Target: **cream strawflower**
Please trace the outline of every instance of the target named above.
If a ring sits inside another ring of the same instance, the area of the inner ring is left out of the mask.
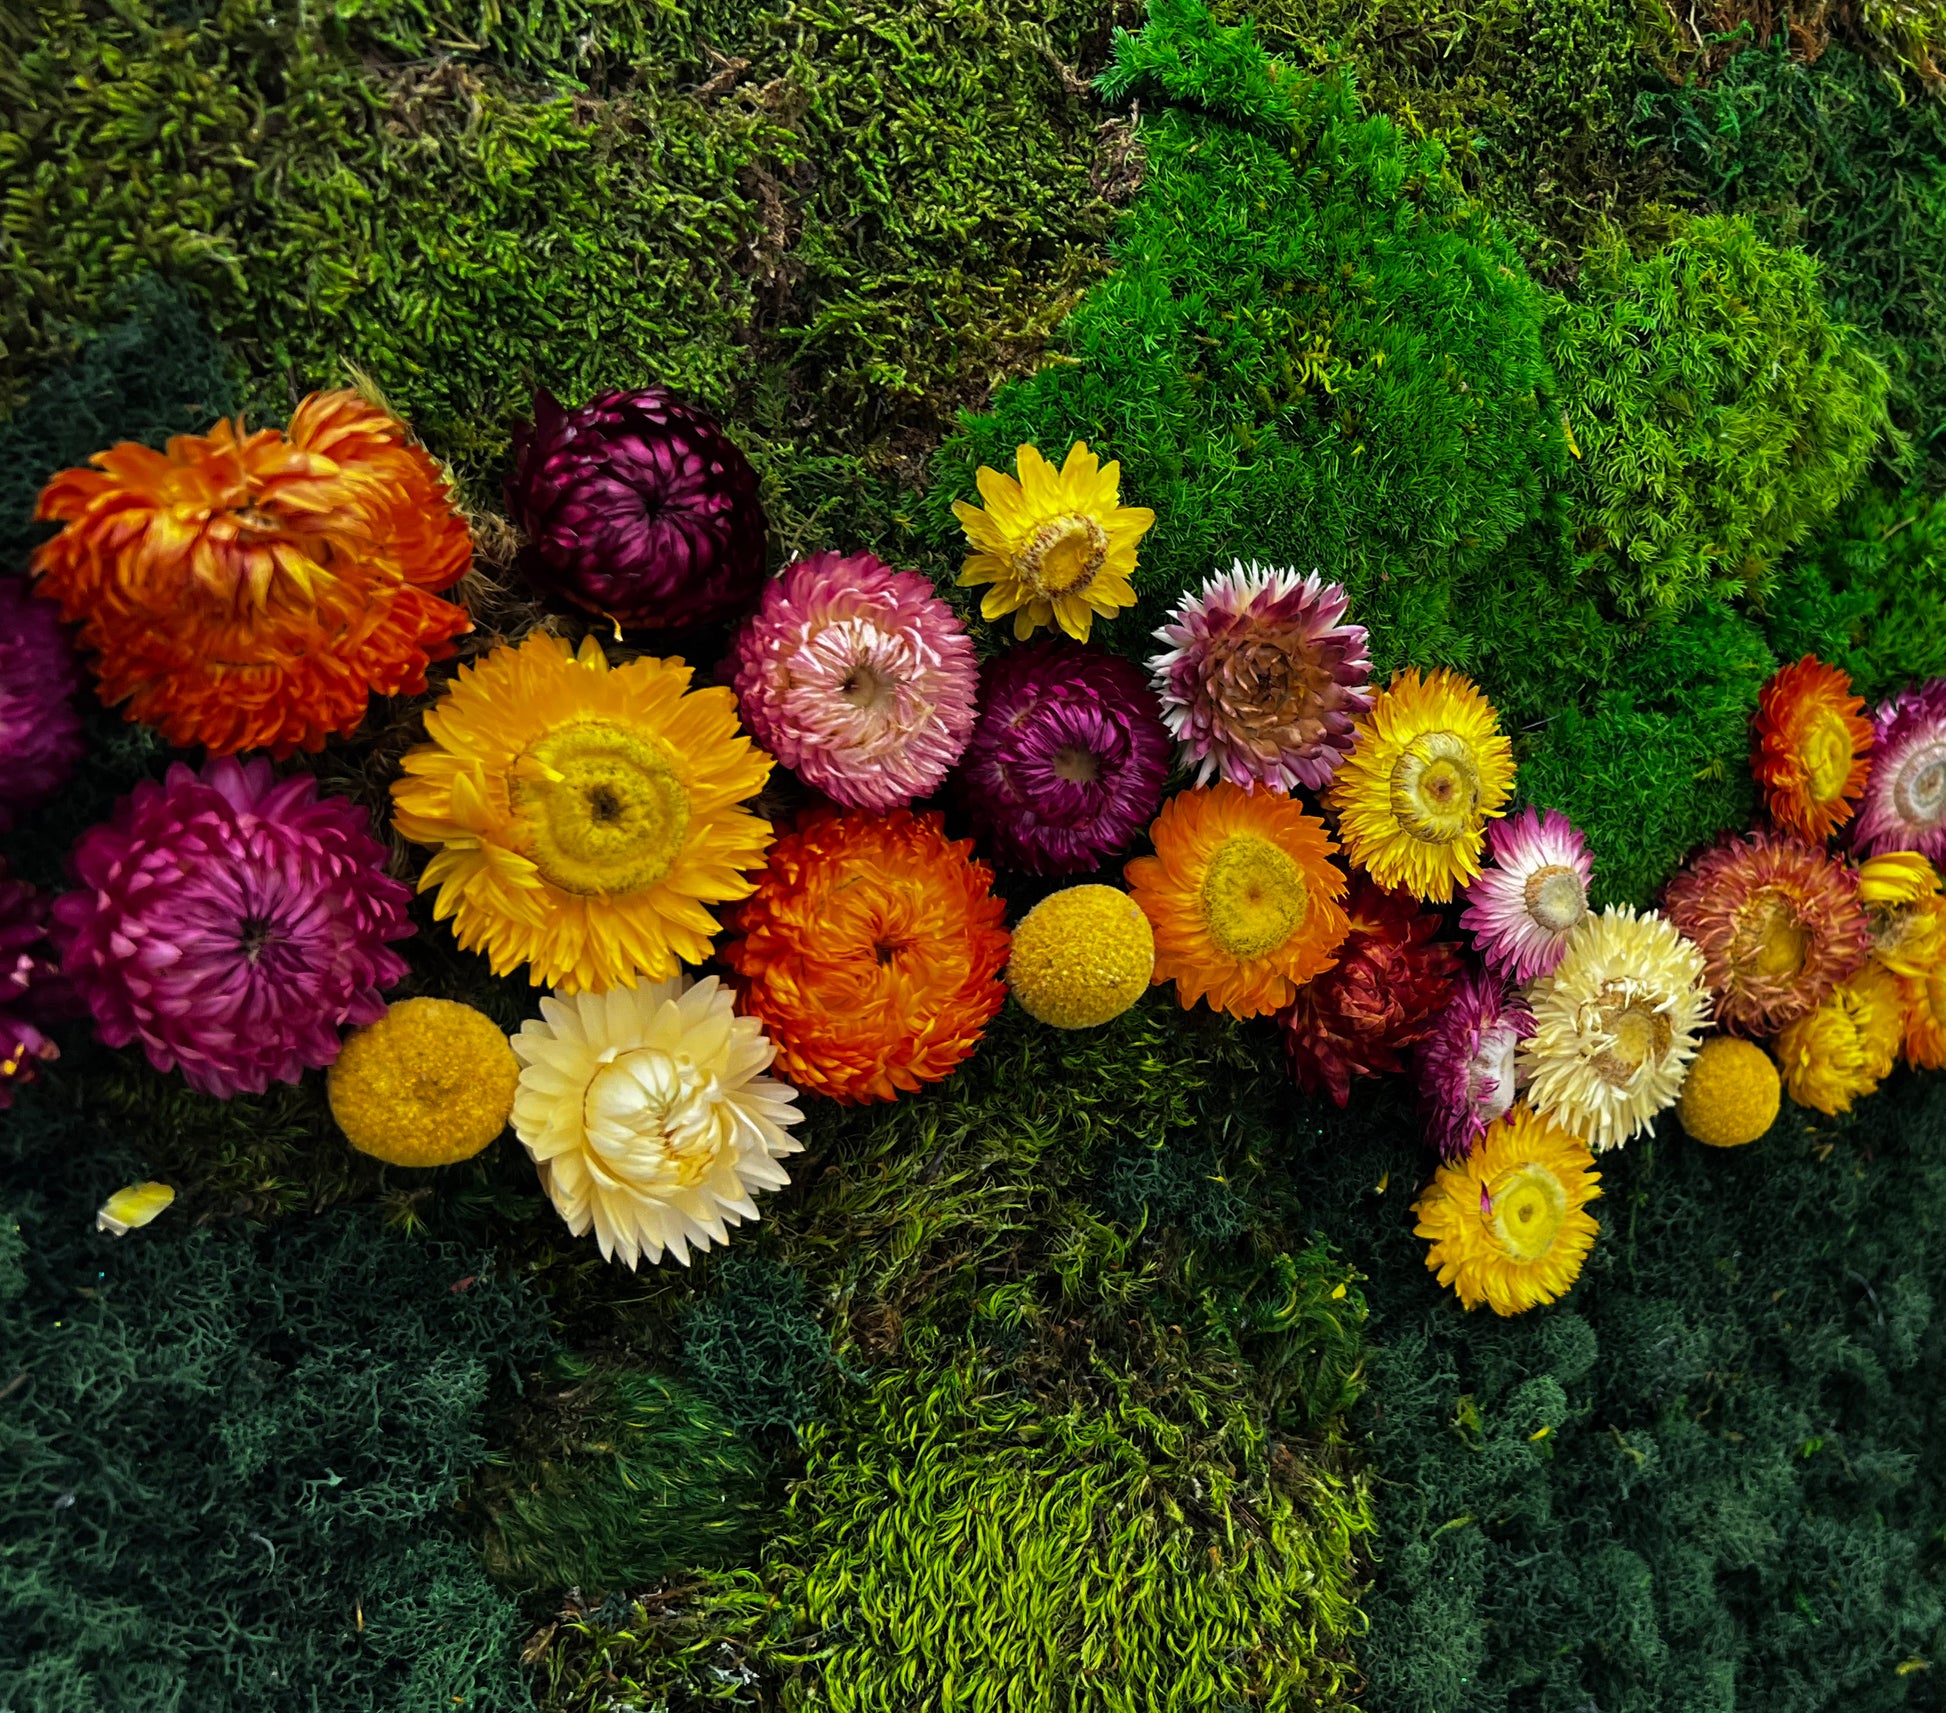
[[[690,1252],[727,1242],[727,1226],[759,1216],[750,1191],[780,1189],[789,1181],[777,1158],[802,1150],[789,1129],[801,1119],[793,1089],[763,1074],[776,1052],[756,1021],[735,1015],[731,996],[712,975],[692,985],[680,975],[670,982],[541,1000],[543,1019],[527,1021],[511,1043],[523,1066],[512,1115],[513,1128],[536,1162],[545,1191],[576,1236],[593,1229],[605,1259],[661,1261],[665,1250],[686,1266]]]

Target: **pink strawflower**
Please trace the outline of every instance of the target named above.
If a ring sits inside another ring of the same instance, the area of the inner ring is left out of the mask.
[[[1939,678],[1888,698],[1873,713],[1874,740],[1869,778],[1852,834],[1854,848],[1865,858],[1895,851],[1918,851],[1936,864],[1946,860],[1946,678]]]
[[[1348,597],[1343,587],[1292,571],[1237,563],[1180,603],[1171,622],[1154,632],[1171,649],[1149,661],[1164,720],[1180,745],[1185,764],[1196,764],[1198,785],[1218,776],[1246,790],[1262,785],[1279,792],[1323,789],[1353,745],[1353,716],[1371,709],[1367,630],[1341,623]]]
[[[0,1111],[12,1104],[15,1088],[33,1079],[39,1063],[59,1057],[57,1048],[44,1032],[44,1025],[76,1014],[71,990],[63,979],[46,936],[50,902],[28,883],[11,878],[0,861]]]
[[[1522,983],[1552,971],[1563,957],[1569,932],[1588,912],[1587,892],[1593,863],[1584,837],[1560,811],[1527,809],[1521,815],[1489,823],[1487,860],[1480,875],[1465,890],[1467,901],[1460,925],[1473,936],[1474,946],[1492,972]]]
[[[79,761],[84,748],[79,717],[71,701],[79,683],[72,650],[51,603],[32,598],[25,578],[0,576],[0,834],[59,791]]]
[[[975,718],[978,667],[972,643],[958,618],[923,577],[887,566],[869,553],[846,556],[825,551],[795,562],[764,589],[760,608],[739,633],[733,649],[734,685],[745,721],[761,745],[809,784],[842,805],[876,811],[902,806],[936,791],[966,746]]]
[[[80,991],[105,1042],[117,1047],[138,1039],[157,1070],[180,1069],[190,1086],[221,1098],[256,1092],[336,1060],[341,1025],[374,1022],[386,1009],[379,992],[406,974],[407,962],[385,944],[409,936],[408,887],[384,874],[385,851],[370,834],[368,814],[342,798],[321,797],[308,773],[278,780],[268,762],[221,759],[196,772],[176,763],[162,783],[144,782],[118,804],[113,819],[84,833],[70,860],[81,889],[58,898],[54,913],[65,973]]]
[[[1460,979],[1450,1002],[1416,1050],[1420,1102],[1428,1140],[1450,1164],[1469,1156],[1488,1126],[1511,1108],[1515,1093],[1516,1044],[1534,1029],[1534,1017],[1525,1002],[1514,995],[1503,977],[1469,969]]]
[[[1132,662],[1092,647],[1058,639],[1009,648],[982,670],[979,718],[954,782],[974,829],[1003,866],[1039,875],[1089,872],[1126,848],[1155,815],[1169,769],[1171,745],[1146,678]]]

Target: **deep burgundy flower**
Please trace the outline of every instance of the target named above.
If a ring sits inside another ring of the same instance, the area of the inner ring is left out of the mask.
[[[530,540],[520,557],[521,570],[540,593],[635,628],[658,629],[713,623],[737,616],[757,599],[765,575],[766,527],[755,471],[712,419],[658,387],[641,391],[605,393],[580,409],[566,410],[544,388],[535,395],[536,421],[515,433],[516,463],[507,485],[508,503]]]
[[[28,883],[11,878],[0,860],[0,1110],[11,1104],[16,1087],[32,1079],[40,1062],[58,1058],[57,1048],[44,1031],[48,1024],[66,1019],[77,1012],[70,987],[63,979],[46,936],[51,902]]]
[[[0,577],[0,833],[9,830],[22,816],[54,795],[66,781],[84,750],[80,720],[71,700],[80,684],[73,653],[51,604],[33,598],[23,577]]]
[[[1145,673],[1122,657],[1064,639],[1009,648],[982,670],[979,718],[954,781],[973,826],[1003,866],[1038,874],[1089,872],[1126,848],[1157,812],[1173,746]]]
[[[374,1022],[386,1009],[379,990],[401,979],[408,965],[385,944],[409,935],[408,887],[384,874],[384,850],[370,834],[367,814],[342,798],[320,798],[310,775],[277,779],[267,761],[209,763],[199,775],[177,763],[161,784],[147,780],[118,804],[112,820],[82,835],[71,860],[80,887],[55,901],[56,934],[66,973],[90,1008],[102,1040],[116,1047],[138,1040],[158,1070],[180,1069],[191,1086],[221,1098],[265,1088],[336,1060],[340,1025]]]

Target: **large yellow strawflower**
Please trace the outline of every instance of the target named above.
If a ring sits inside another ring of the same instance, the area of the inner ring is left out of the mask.
[[[1397,674],[1369,712],[1355,720],[1353,752],[1331,781],[1327,802],[1340,816],[1340,833],[1348,858],[1386,889],[1402,888],[1427,901],[1449,902],[1456,886],[1479,876],[1486,818],[1503,815],[1516,776],[1511,746],[1490,703],[1468,679],[1443,669],[1424,677],[1414,668]]]
[[[1941,909],[1940,877],[1923,854],[1901,851],[1874,857],[1858,865],[1859,896],[1866,909],[1873,957],[1894,974],[1906,978],[1921,978],[1946,958],[1946,910]]]
[[[1592,1156],[1584,1142],[1536,1115],[1522,1103],[1492,1124],[1468,1158],[1441,1167],[1414,1207],[1419,1221],[1414,1234],[1432,1240],[1426,1263],[1469,1311],[1484,1304],[1505,1317],[1557,1299],[1572,1287],[1600,1228],[1585,1206],[1601,1194]]]
[[[1660,914],[1612,906],[1599,916],[1586,916],[1571,930],[1560,965],[1529,988],[1536,1027],[1519,1049],[1519,1070],[1534,1109],[1582,1138],[1598,1152],[1626,1143],[1676,1100],[1710,1011],[1702,953]]]
[[[1063,1029],[1093,1028],[1126,1012],[1148,988],[1157,953],[1149,920],[1129,894],[1107,885],[1087,884],[1055,892],[1036,905],[1014,928],[1006,974],[1013,997],[1035,1020]]]
[[[1898,979],[1877,963],[1870,963],[1854,977],[1834,990],[1818,1007],[1784,1027],[1773,1044],[1786,1091],[1793,1101],[1832,1116],[1846,1111],[1855,1098],[1871,1093],[1893,1066],[1906,1028],[1905,1006]]]
[[[466,1004],[434,998],[415,998],[393,1003],[380,1020],[351,1034],[327,1075],[327,1094],[334,1117],[355,1149],[394,1165],[428,1167],[460,1162],[484,1150],[506,1127],[520,1070],[505,1035],[485,1014]]]
[[[593,636],[574,654],[561,639],[538,631],[517,647],[504,645],[467,669],[425,719],[430,742],[409,752],[394,787],[394,827],[404,838],[438,848],[418,884],[439,889],[435,917],[453,918],[460,945],[483,951],[499,976],[529,964],[531,982],[568,993],[670,979],[682,962],[706,960],[719,923],[704,905],[746,898],[772,838],[770,824],[741,806],[766,783],[772,763],[738,728],[736,697],[724,687],[690,691],[691,668],[677,659],[640,658],[612,670]]]
[[[982,600],[982,616],[990,622],[1012,612],[1017,641],[1053,624],[1077,640],[1086,641],[1096,614],[1108,619],[1137,599],[1130,584],[1139,540],[1155,521],[1153,510],[1119,505],[1119,462],[1102,466],[1085,442],[1075,442],[1059,472],[1030,444],[1017,447],[1018,479],[983,465],[975,478],[986,509],[955,501],[952,507],[973,549],[957,581],[963,587],[990,585]]]

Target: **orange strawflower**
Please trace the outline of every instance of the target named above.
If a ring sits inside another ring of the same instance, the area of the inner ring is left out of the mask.
[[[398,423],[351,391],[312,394],[299,405],[287,430],[244,433],[241,422],[219,421],[207,436],[174,437],[163,454],[127,441],[48,481],[35,515],[67,526],[36,552],[31,570],[94,655],[101,697],[181,747],[205,744],[214,755],[264,747],[280,757],[357,729],[370,696],[423,692],[427,664],[452,652],[451,639],[470,628],[465,609],[436,597],[471,566],[471,535],[432,459]]]
[[[999,973],[1007,961],[1010,939],[987,865],[970,859],[972,842],[947,840],[940,815],[899,808],[882,815],[824,810],[813,811],[773,847],[756,891],[728,918],[735,938],[721,949],[744,1015],[757,1019],[777,1048],[774,1072],[797,1086],[847,1102],[886,1100],[946,1076],[969,1055],[1006,995]]]
[[[1852,694],[1849,675],[1809,655],[1778,672],[1762,688],[1754,721],[1753,775],[1765,791],[1770,814],[1779,826],[1810,842],[1820,843],[1851,818],[1868,780],[1874,728],[1862,715],[1864,700]]]
[[[1124,870],[1134,896],[1155,929],[1156,955],[1153,982],[1175,981],[1179,1001],[1186,1010],[1205,997],[1212,1008],[1242,1018],[1271,1013],[1290,1003],[1300,985],[1333,966],[1350,924],[1341,903],[1348,877],[1329,860],[1336,848],[1319,819],[1305,814],[1289,797],[1223,783],[1180,793],[1166,803],[1150,831],[1156,855],[1132,860]]]

